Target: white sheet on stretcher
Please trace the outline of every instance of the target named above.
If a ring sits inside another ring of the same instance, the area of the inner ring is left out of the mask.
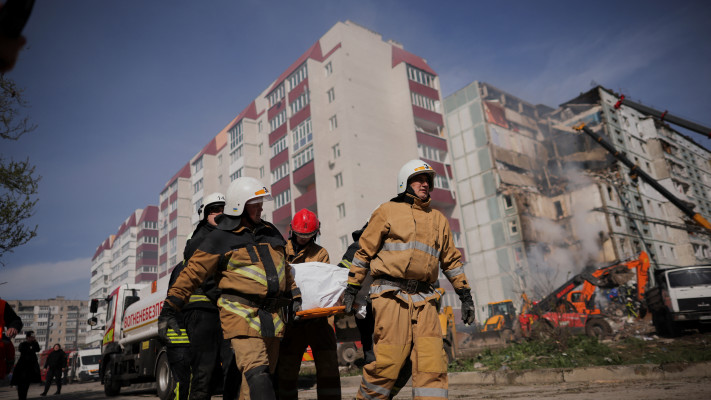
[[[301,292],[302,300],[302,309],[307,310],[315,308],[325,308],[338,306],[342,305],[343,294],[347,285],[348,269],[329,264],[318,262],[307,262],[305,263],[291,264],[291,271],[295,281]],[[356,316],[361,319],[365,317],[366,309],[365,305],[369,290],[370,284],[368,277],[364,283],[360,291],[356,297]]]

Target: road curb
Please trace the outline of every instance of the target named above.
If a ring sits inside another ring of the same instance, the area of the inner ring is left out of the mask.
[[[684,378],[711,377],[711,361],[702,363],[679,363],[658,365],[642,364],[614,366],[587,367],[571,369],[547,369],[519,371],[458,372],[449,374],[449,383],[454,384],[507,385],[518,384],[580,382],[618,381],[633,380],[668,380]]]

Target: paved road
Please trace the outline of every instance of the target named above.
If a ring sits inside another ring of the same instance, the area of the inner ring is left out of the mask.
[[[711,378],[703,377],[701,378],[682,378],[671,380],[600,381],[594,382],[559,383],[515,385],[488,385],[459,383],[451,385],[449,391],[449,399],[573,399],[580,400],[585,399],[664,400],[672,399],[693,400],[709,399],[709,391],[711,387]],[[61,396],[46,396],[47,400],[92,400],[105,399],[102,387],[97,383],[64,385]],[[129,390],[123,387],[122,394],[115,400],[157,399],[154,390]],[[356,394],[359,377],[350,377],[343,380],[343,398],[352,399]],[[16,389],[5,386],[0,388],[0,399],[17,399]],[[29,399],[46,399],[39,396],[43,388],[38,385],[30,387]],[[316,399],[316,391],[312,389],[302,389],[300,393],[299,399]],[[396,398],[411,399],[411,393],[408,387]],[[214,396],[213,399],[221,399],[221,396]]]

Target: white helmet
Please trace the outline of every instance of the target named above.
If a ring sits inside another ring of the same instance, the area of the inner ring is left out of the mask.
[[[262,182],[252,177],[239,177],[230,184],[226,193],[224,214],[232,216],[239,216],[243,214],[246,204],[258,199],[262,201],[271,201],[272,197],[268,189],[264,186]]]
[[[225,204],[225,195],[219,192],[215,192],[204,198],[203,203],[198,210],[198,214],[201,215],[203,211],[207,209],[212,206],[218,205],[223,207]]]
[[[406,191],[408,186],[408,180],[415,175],[423,174],[427,174],[430,188],[432,190],[436,173],[429,164],[419,159],[413,159],[404,164],[401,168],[398,174],[397,189],[397,194],[400,194]]]

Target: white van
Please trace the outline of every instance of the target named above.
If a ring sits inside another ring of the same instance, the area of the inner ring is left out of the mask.
[[[72,355],[69,363],[70,367],[69,376],[71,380],[75,380],[81,383],[92,380],[99,381],[99,367],[101,356],[101,351],[100,347],[95,349],[85,349],[76,351]]]

